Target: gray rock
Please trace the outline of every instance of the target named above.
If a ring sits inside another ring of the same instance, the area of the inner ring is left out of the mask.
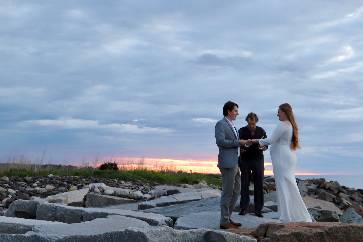
[[[49,204],[40,204],[37,209],[36,212],[36,217],[38,220],[55,221],[61,222],[64,223],[79,223],[83,221],[83,217],[84,213],[83,210],[79,209],[68,209],[64,207],[58,206],[53,206]]]
[[[114,190],[110,189],[106,189],[104,192],[105,195],[113,195],[114,194]]]
[[[254,238],[225,231],[210,230],[206,229],[180,230],[175,230],[169,227],[158,227],[150,226],[137,220],[120,216],[112,216],[102,219],[97,219],[86,224],[56,224],[52,223],[48,224],[40,224],[36,226],[33,225],[33,230],[24,234],[0,234],[0,241],[5,242],[13,242],[17,241],[32,242],[87,242],[91,241],[98,242],[137,242],[211,242],[215,241],[238,242],[257,242]],[[30,228],[26,227],[25,231]]]
[[[164,196],[157,199],[140,203],[139,202],[138,209],[140,209],[140,210],[157,207],[167,206],[175,204],[179,203],[178,202],[174,197],[170,196]],[[189,201],[184,201],[187,202]]]
[[[0,193],[1,193],[5,194],[7,191],[8,190],[0,186]]]
[[[127,217],[134,218],[144,221],[151,225],[157,226],[164,225],[173,226],[173,220],[160,214],[149,213],[145,213],[140,211],[134,211],[121,209],[99,208],[85,208],[71,207],[58,204],[42,203],[37,207],[36,216],[37,219],[52,221],[58,221],[66,223],[77,223],[92,220],[96,218],[103,218],[109,215],[119,215]]]
[[[69,189],[69,191],[74,191],[78,189],[77,186],[71,186]],[[88,189],[89,191],[89,188]]]
[[[129,189],[119,188],[112,188],[110,189],[114,190],[114,194],[117,196],[127,198],[138,200],[140,200],[144,199],[144,196],[142,192],[140,191],[134,191]]]
[[[318,190],[317,194],[319,199],[327,201],[332,202],[335,200],[336,196],[324,190]]]
[[[181,229],[191,229],[202,228],[215,229],[219,228],[220,215],[220,211],[207,211],[203,212],[185,215],[180,217],[176,222],[174,228]],[[257,228],[260,224],[272,222],[280,222],[275,219],[264,218],[257,217],[249,214],[242,216],[233,213],[232,217],[233,221],[238,222],[242,224],[242,228]]]
[[[342,217],[341,215],[340,221],[344,223],[352,223],[363,224],[363,220],[362,216],[357,213],[354,209],[350,207],[344,211]]]
[[[200,200],[203,199],[207,198],[220,197],[220,191],[215,189],[197,189],[187,192],[183,192],[176,194],[168,196],[164,196],[157,199],[144,202],[139,204],[139,209],[141,210],[156,207],[161,207],[166,206],[183,203]]]
[[[5,214],[5,216],[10,217],[15,217],[31,219],[35,219],[36,217],[36,211],[39,204],[39,202],[37,201],[19,200],[15,200],[17,201],[12,202]]]
[[[267,208],[271,209],[271,210],[276,212],[278,210],[278,206],[276,202],[270,201],[268,201],[264,203],[264,207],[268,207]]]
[[[339,216],[336,211],[327,210],[314,208],[308,208],[308,211],[315,221],[320,222],[339,222]]]
[[[45,188],[47,191],[51,191],[55,189],[55,186],[48,184],[45,186]]]
[[[303,199],[308,209],[309,208],[318,209],[331,211],[336,212],[337,215],[342,215],[342,211],[336,205],[331,202],[326,201],[314,198],[309,196],[304,196]]]
[[[88,193],[89,189],[90,188],[84,188],[86,189],[75,190],[63,193],[60,193],[55,195],[49,196],[46,198],[48,202],[53,203],[70,204],[82,204],[85,196]]]
[[[150,198],[157,198],[163,196],[167,196],[177,194],[181,192],[180,190],[182,189],[181,187],[165,185],[157,185],[159,186],[155,186],[154,189],[150,190],[148,194],[152,197]]]
[[[132,203],[136,201],[128,198],[125,198],[113,196],[99,194],[93,193],[88,193],[85,197],[85,206],[88,207],[107,207],[107,206],[123,204]]]
[[[41,194],[46,193],[49,191],[45,188],[35,187],[35,191],[36,191]]]
[[[143,210],[145,212],[149,212],[153,213],[162,214],[165,216],[174,218],[175,219],[180,217],[184,215],[206,211],[218,211],[220,208],[220,198],[210,198],[206,199],[202,199],[197,201],[193,201],[186,203],[176,204],[169,206],[161,207],[157,207],[149,209]]]
[[[299,191],[301,195],[302,196],[303,196],[307,195],[308,191],[308,188],[305,183],[304,180],[301,180],[297,183]]]
[[[8,182],[11,180],[6,176],[4,176],[0,178],[2,181]]]
[[[8,192],[12,195],[16,194],[16,191],[12,189],[10,189],[9,187]]]
[[[277,193],[278,192],[275,191],[271,192],[264,194],[264,202],[271,201],[277,203]]]
[[[328,181],[330,182],[326,182],[324,185],[325,188],[331,191],[335,194],[337,194],[342,189],[340,185],[337,181]]]

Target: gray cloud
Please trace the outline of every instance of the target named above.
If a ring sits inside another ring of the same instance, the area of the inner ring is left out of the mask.
[[[202,157],[215,157],[217,151],[214,141],[214,121],[220,119],[223,102],[232,99],[240,104],[240,116],[237,122],[238,126],[244,125],[243,117],[251,110],[259,114],[262,125],[270,134],[277,121],[275,114],[277,106],[284,101],[293,104],[300,124],[303,148],[299,153],[301,170],[317,172],[354,172],[363,168],[360,148],[363,144],[361,138],[363,87],[361,80],[362,68],[362,34],[360,30],[363,19],[361,1],[348,1],[342,5],[340,1],[306,1],[302,2],[264,1],[245,2],[235,1],[224,2],[216,1],[154,1],[152,5],[147,1],[100,2],[96,1],[26,1],[3,1],[0,5],[1,34],[0,47],[0,129],[2,133],[0,148],[2,161],[20,154],[37,158],[46,149],[47,160],[64,162],[110,155],[180,157],[189,158]]]

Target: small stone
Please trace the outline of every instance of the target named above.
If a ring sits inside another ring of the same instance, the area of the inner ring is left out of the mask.
[[[51,191],[55,189],[55,186],[49,184],[45,186],[45,188],[47,191]]]
[[[58,190],[58,192],[63,193],[68,191],[66,187],[60,187],[56,190]]]
[[[41,193],[46,193],[48,190],[45,188],[36,187],[35,189],[37,192],[43,194]]]
[[[53,174],[49,174],[48,177],[51,178],[55,176]]]
[[[9,187],[8,192],[13,195],[16,194],[16,191],[12,189],[10,189]]]
[[[33,180],[32,177],[27,176],[23,179],[27,182],[31,182]]]
[[[9,197],[4,199],[3,198],[2,203],[5,208],[8,208],[13,201],[16,199],[12,197]]]
[[[69,189],[69,191],[73,191],[77,190],[77,187],[75,186],[71,186]]]
[[[4,176],[0,178],[2,181],[8,182],[11,180],[6,176]]]
[[[0,193],[6,193],[7,191],[8,190],[0,186]]]

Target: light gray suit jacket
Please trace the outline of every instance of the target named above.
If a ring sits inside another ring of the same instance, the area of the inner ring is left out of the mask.
[[[224,118],[217,122],[215,126],[215,133],[216,143],[219,149],[218,160],[218,167],[223,168],[234,168],[238,163],[238,150],[240,145],[239,141],[239,137],[236,136],[233,130],[233,128],[227,120]],[[238,136],[238,131],[236,135]]]

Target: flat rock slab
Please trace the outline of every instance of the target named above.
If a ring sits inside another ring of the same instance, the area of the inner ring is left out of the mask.
[[[115,215],[111,215],[106,218],[99,218],[94,220],[81,223],[69,224],[63,224],[41,225],[35,227],[34,232],[38,232],[46,237],[52,238],[67,237],[65,236],[80,235],[78,236],[86,235],[88,236],[117,231],[123,230],[127,228],[146,228],[150,226],[149,224],[143,221],[136,219],[123,216]]]
[[[104,217],[108,215],[120,215],[141,220],[146,222],[152,225],[166,225],[171,226],[173,223],[172,219],[164,216],[160,214],[147,213],[140,211],[135,211],[120,209],[96,208],[83,208],[63,206],[64,205],[47,204],[49,213],[50,213],[56,206],[60,212],[63,209],[67,209],[69,213],[75,215],[73,216],[78,216],[77,213],[85,220],[90,220],[99,217]]]
[[[124,204],[114,205],[104,207],[102,208],[113,209],[121,209],[130,210],[137,211],[138,209],[138,204],[137,202],[135,203],[128,203]]]
[[[114,196],[98,194],[94,193],[88,193],[85,197],[85,206],[88,207],[105,207],[113,205],[127,204],[131,203],[135,203],[136,201],[132,199]]]
[[[140,203],[138,207],[140,210],[152,208],[157,207],[169,206],[171,205],[183,203],[200,200],[203,199],[215,197],[220,197],[220,190],[214,189],[195,189],[192,191],[179,193],[177,194],[167,196],[163,196],[157,199]]]
[[[208,212],[203,212],[185,215],[180,217],[176,222],[174,228],[181,229],[190,229],[201,228],[218,229],[219,227],[220,215],[220,211],[206,211]],[[257,228],[260,224],[272,222],[279,222],[279,220],[267,218],[262,218],[258,217],[248,214],[241,216],[233,212],[232,219],[237,222],[241,223],[243,228]]]
[[[145,222],[135,219],[116,215],[112,215],[105,218],[99,218],[88,222],[72,224],[68,224],[53,222],[39,222],[30,219],[26,222],[23,221],[26,219],[17,219],[5,217],[6,222],[16,222],[20,224],[32,225],[21,230],[15,231],[11,231],[0,233],[0,242],[16,242],[20,241],[25,242],[91,242],[129,242],[133,241],[144,242],[204,242],[208,241],[231,242],[256,242],[256,239],[248,236],[231,233],[227,231],[219,231],[207,229],[183,230],[176,230],[170,227],[164,226],[151,226]],[[4,224],[0,221],[0,230]]]
[[[182,217],[180,216],[207,211],[219,211],[220,209],[220,199],[221,198],[217,197],[215,198],[201,199],[201,200],[178,204],[162,207],[157,207],[149,209],[143,210],[145,212],[149,212],[154,213],[161,214],[168,217],[177,218]]]
[[[53,221],[57,221],[67,223],[78,223],[92,220],[98,218],[104,218],[110,215],[120,215],[141,220],[146,222],[151,225],[165,225],[172,226],[173,220],[160,214],[148,213],[140,211],[134,211],[122,209],[96,208],[89,208],[66,206],[66,205],[51,203],[36,201],[36,207],[31,211],[35,213],[34,218],[42,220]],[[7,215],[11,216],[17,213],[18,210],[23,211],[24,209],[28,209],[26,205],[33,209],[35,201],[18,200],[17,202],[12,203],[9,209],[12,212]]]

